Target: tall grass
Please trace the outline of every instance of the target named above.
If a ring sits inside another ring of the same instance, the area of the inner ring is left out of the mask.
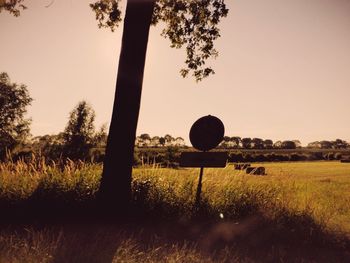
[[[201,208],[207,217],[218,218],[235,219],[259,212],[267,214],[272,218],[286,210],[292,213],[308,215],[320,225],[331,228],[350,232],[350,182],[350,165],[336,162],[317,162],[315,163],[283,163],[265,164],[269,176],[261,177],[247,175],[242,171],[236,171],[230,165],[223,169],[205,169],[203,183]],[[0,205],[6,205],[30,199],[38,201],[46,199],[50,201],[54,199],[66,202],[76,202],[91,201],[95,199],[100,184],[101,165],[88,163],[68,161],[64,163],[52,163],[47,165],[44,158],[34,159],[29,164],[22,161],[0,163]],[[168,169],[153,165],[133,169],[133,197],[135,205],[144,212],[165,217],[191,217],[195,211],[194,207],[194,200],[198,177],[199,169]]]
[[[112,226],[94,228],[90,229],[79,227],[77,231],[69,231],[65,229],[52,228],[43,230],[25,229],[21,233],[17,233],[2,231],[0,234],[0,263],[4,262],[19,263],[24,262],[28,263],[65,262],[143,262],[147,263],[156,262],[181,262],[198,263],[202,262],[206,263],[217,262],[251,262],[251,261],[240,257],[234,252],[227,248],[210,256],[202,253],[196,243],[188,241],[164,243],[164,241],[155,235],[145,243],[145,240],[141,240],[144,236],[141,232],[136,234],[131,234]],[[86,239],[89,234],[91,239]]]
[[[94,195],[98,189],[99,185],[101,169],[101,165],[81,162],[74,162],[69,160],[64,163],[57,164],[53,162],[49,165],[47,165],[44,158],[38,160],[34,159],[29,163],[23,161],[0,163],[0,200],[7,200],[16,201],[28,198],[36,191],[55,191],[56,194],[63,195],[68,192],[76,192],[76,196],[80,198],[85,198],[88,196]]]
[[[331,162],[317,162],[315,163],[273,163],[265,164],[268,175],[263,177],[247,175],[241,171],[235,171],[231,165],[223,169],[205,169],[200,207],[194,207],[194,200],[197,184],[199,169],[173,169],[161,168],[157,165],[134,168],[132,188],[134,216],[139,217],[138,221],[123,226],[103,225],[91,222],[85,227],[75,225],[71,227],[57,223],[53,226],[31,225],[19,228],[15,226],[3,227],[0,233],[0,262],[19,262],[26,256],[29,262],[102,262],[163,262],[259,262],[259,258],[266,257],[272,262],[280,261],[301,262],[316,259],[318,263],[322,255],[326,258],[325,262],[345,262],[342,258],[349,260],[350,210],[349,176],[350,165]],[[42,157],[29,163],[21,162],[9,162],[0,164],[0,210],[3,214],[24,209],[38,214],[37,219],[46,213],[71,211],[66,207],[75,209],[82,204],[91,210],[95,201],[100,181],[101,166],[96,164],[68,161],[64,163],[52,163],[48,165]],[[13,216],[24,215],[16,212]],[[103,258],[107,261],[97,261]]]
[[[219,218],[235,219],[259,212],[267,214],[271,217],[278,217],[285,212],[312,217],[320,226],[334,230],[350,232],[350,194],[348,190],[350,185],[350,167],[343,164],[334,162],[324,163],[313,163],[265,164],[269,175],[265,177],[259,177],[248,175],[241,171],[234,171],[232,165],[222,169],[205,169],[203,182],[202,203],[202,208],[206,210],[207,216]],[[134,181],[137,191],[142,192],[142,198],[150,207],[146,208],[153,213],[162,209],[162,205],[166,205],[163,215],[170,211],[178,211],[178,215],[187,215],[193,213],[193,206],[198,177],[199,169],[186,169],[180,170],[157,168],[143,168],[134,170]],[[328,167],[332,167],[332,171],[324,172]],[[300,175],[302,170],[304,174]]]

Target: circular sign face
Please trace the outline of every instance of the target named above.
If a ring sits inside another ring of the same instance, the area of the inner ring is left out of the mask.
[[[192,126],[190,130],[190,135],[189,135],[192,146],[195,148],[202,151],[208,151],[216,147],[222,141],[224,134],[224,126],[221,120],[214,116],[208,115],[197,120]]]

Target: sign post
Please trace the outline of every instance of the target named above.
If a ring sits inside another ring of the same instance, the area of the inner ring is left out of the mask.
[[[193,147],[202,152],[183,152],[181,155],[180,166],[185,167],[199,167],[200,171],[195,201],[195,207],[199,207],[200,202],[201,198],[202,182],[204,167],[225,167],[227,159],[227,152],[207,152],[213,149],[222,141],[224,134],[224,126],[221,120],[214,116],[208,115],[197,120],[191,127],[189,136],[191,143]]]
[[[201,167],[200,170],[199,179],[196,193],[195,206],[195,207],[199,207],[200,201],[201,192],[202,186],[202,180],[204,168],[205,167]]]

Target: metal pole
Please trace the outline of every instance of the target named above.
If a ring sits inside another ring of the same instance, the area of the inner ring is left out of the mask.
[[[197,207],[198,208],[200,204],[200,198],[202,186],[202,180],[204,167],[201,167],[200,170],[199,179],[197,189],[195,203],[195,207]]]

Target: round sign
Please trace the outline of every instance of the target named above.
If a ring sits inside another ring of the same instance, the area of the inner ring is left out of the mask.
[[[223,140],[224,132],[224,126],[221,120],[214,116],[209,115],[199,119],[192,125],[189,136],[192,145],[195,148],[202,151],[208,151],[216,147]]]

